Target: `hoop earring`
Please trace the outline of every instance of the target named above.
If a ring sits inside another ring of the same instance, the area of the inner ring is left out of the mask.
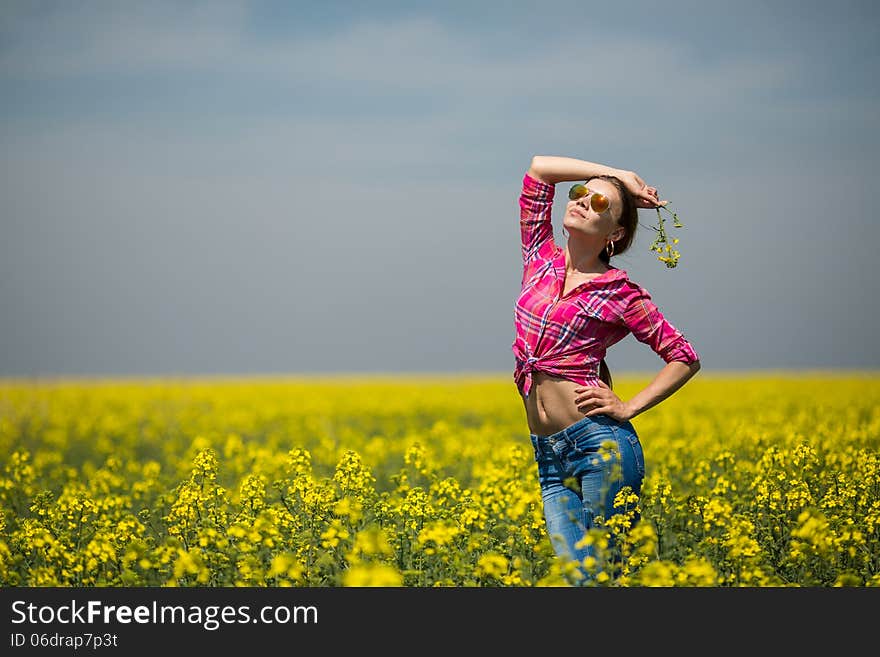
[[[613,256],[614,252],[614,244],[613,240],[610,240],[608,244],[607,246],[606,244],[606,254],[607,252],[609,258]]]

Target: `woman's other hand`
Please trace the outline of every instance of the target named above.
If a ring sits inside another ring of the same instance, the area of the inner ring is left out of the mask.
[[[659,200],[659,193],[657,188],[646,185],[642,178],[632,171],[620,170],[614,175],[621,180],[634,199],[637,207],[651,209],[665,205],[669,202],[665,200]]]
[[[630,416],[627,406],[611,389],[605,382],[600,380],[599,387],[591,386],[575,388],[576,397],[575,404],[579,411],[588,417],[603,414],[621,422],[629,420]]]

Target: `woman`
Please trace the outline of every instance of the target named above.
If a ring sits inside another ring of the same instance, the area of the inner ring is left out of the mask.
[[[633,241],[640,208],[656,208],[667,203],[634,172],[567,157],[535,156],[525,175],[520,200],[523,267],[522,288],[515,309],[516,338],[513,346],[516,362],[514,377],[524,404],[538,468],[547,530],[558,558],[576,560],[582,584],[596,575],[592,548],[583,540],[587,531],[620,510],[613,505],[615,495],[627,485],[638,496],[645,473],[643,451],[631,419],[670,396],[700,369],[699,356],[685,337],[663,317],[644,288],[629,279],[625,270],[611,266],[610,257],[625,252]],[[649,385],[626,401],[616,396],[604,357],[607,349],[630,333],[657,353],[666,364]],[[586,180],[583,196],[568,201],[562,224],[569,234],[564,249],[556,245],[550,218],[556,182]]]

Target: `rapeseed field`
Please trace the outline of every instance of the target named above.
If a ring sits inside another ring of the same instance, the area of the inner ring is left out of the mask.
[[[0,586],[286,586],[520,587],[577,585],[574,568],[554,557],[544,526],[537,472],[522,405],[508,374],[421,376],[412,375],[116,379],[0,379]],[[592,586],[875,586],[880,584],[880,372],[701,373],[666,401],[632,419],[646,454],[646,477],[640,497],[624,491],[616,502],[627,511],[583,537],[598,547],[598,557],[586,566],[599,573]],[[650,381],[650,376],[615,374],[615,392],[625,400]]]

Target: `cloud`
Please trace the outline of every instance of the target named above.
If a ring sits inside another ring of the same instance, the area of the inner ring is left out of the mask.
[[[33,79],[47,81],[88,76],[131,76],[147,72],[174,75],[209,74],[269,81],[287,88],[304,85],[343,88],[348,85],[448,97],[454,95],[466,107],[475,101],[512,102],[525,97],[563,103],[570,99],[593,103],[655,102],[662,105],[718,106],[775,89],[799,73],[800,64],[794,55],[769,58],[760,53],[704,64],[687,47],[665,38],[614,33],[610,30],[591,33],[590,38],[529,39],[528,32],[509,35],[510,40],[520,39],[515,48],[487,45],[480,31],[463,32],[431,15],[356,20],[286,38],[275,36],[270,39],[248,26],[248,3],[223,1],[206,5],[167,2],[146,4],[82,3],[44,14],[21,9],[8,15],[1,33],[6,45],[0,53],[0,76],[8,80]]]
[[[208,5],[178,2],[132,3],[104,2],[85,2],[61,5],[47,12],[26,2],[16,4],[15,10],[7,8],[0,33],[4,46],[0,54],[0,70],[5,77],[51,79],[74,76],[140,72],[146,70],[205,70],[218,65],[224,55],[241,49],[242,29],[247,3],[219,1]]]

